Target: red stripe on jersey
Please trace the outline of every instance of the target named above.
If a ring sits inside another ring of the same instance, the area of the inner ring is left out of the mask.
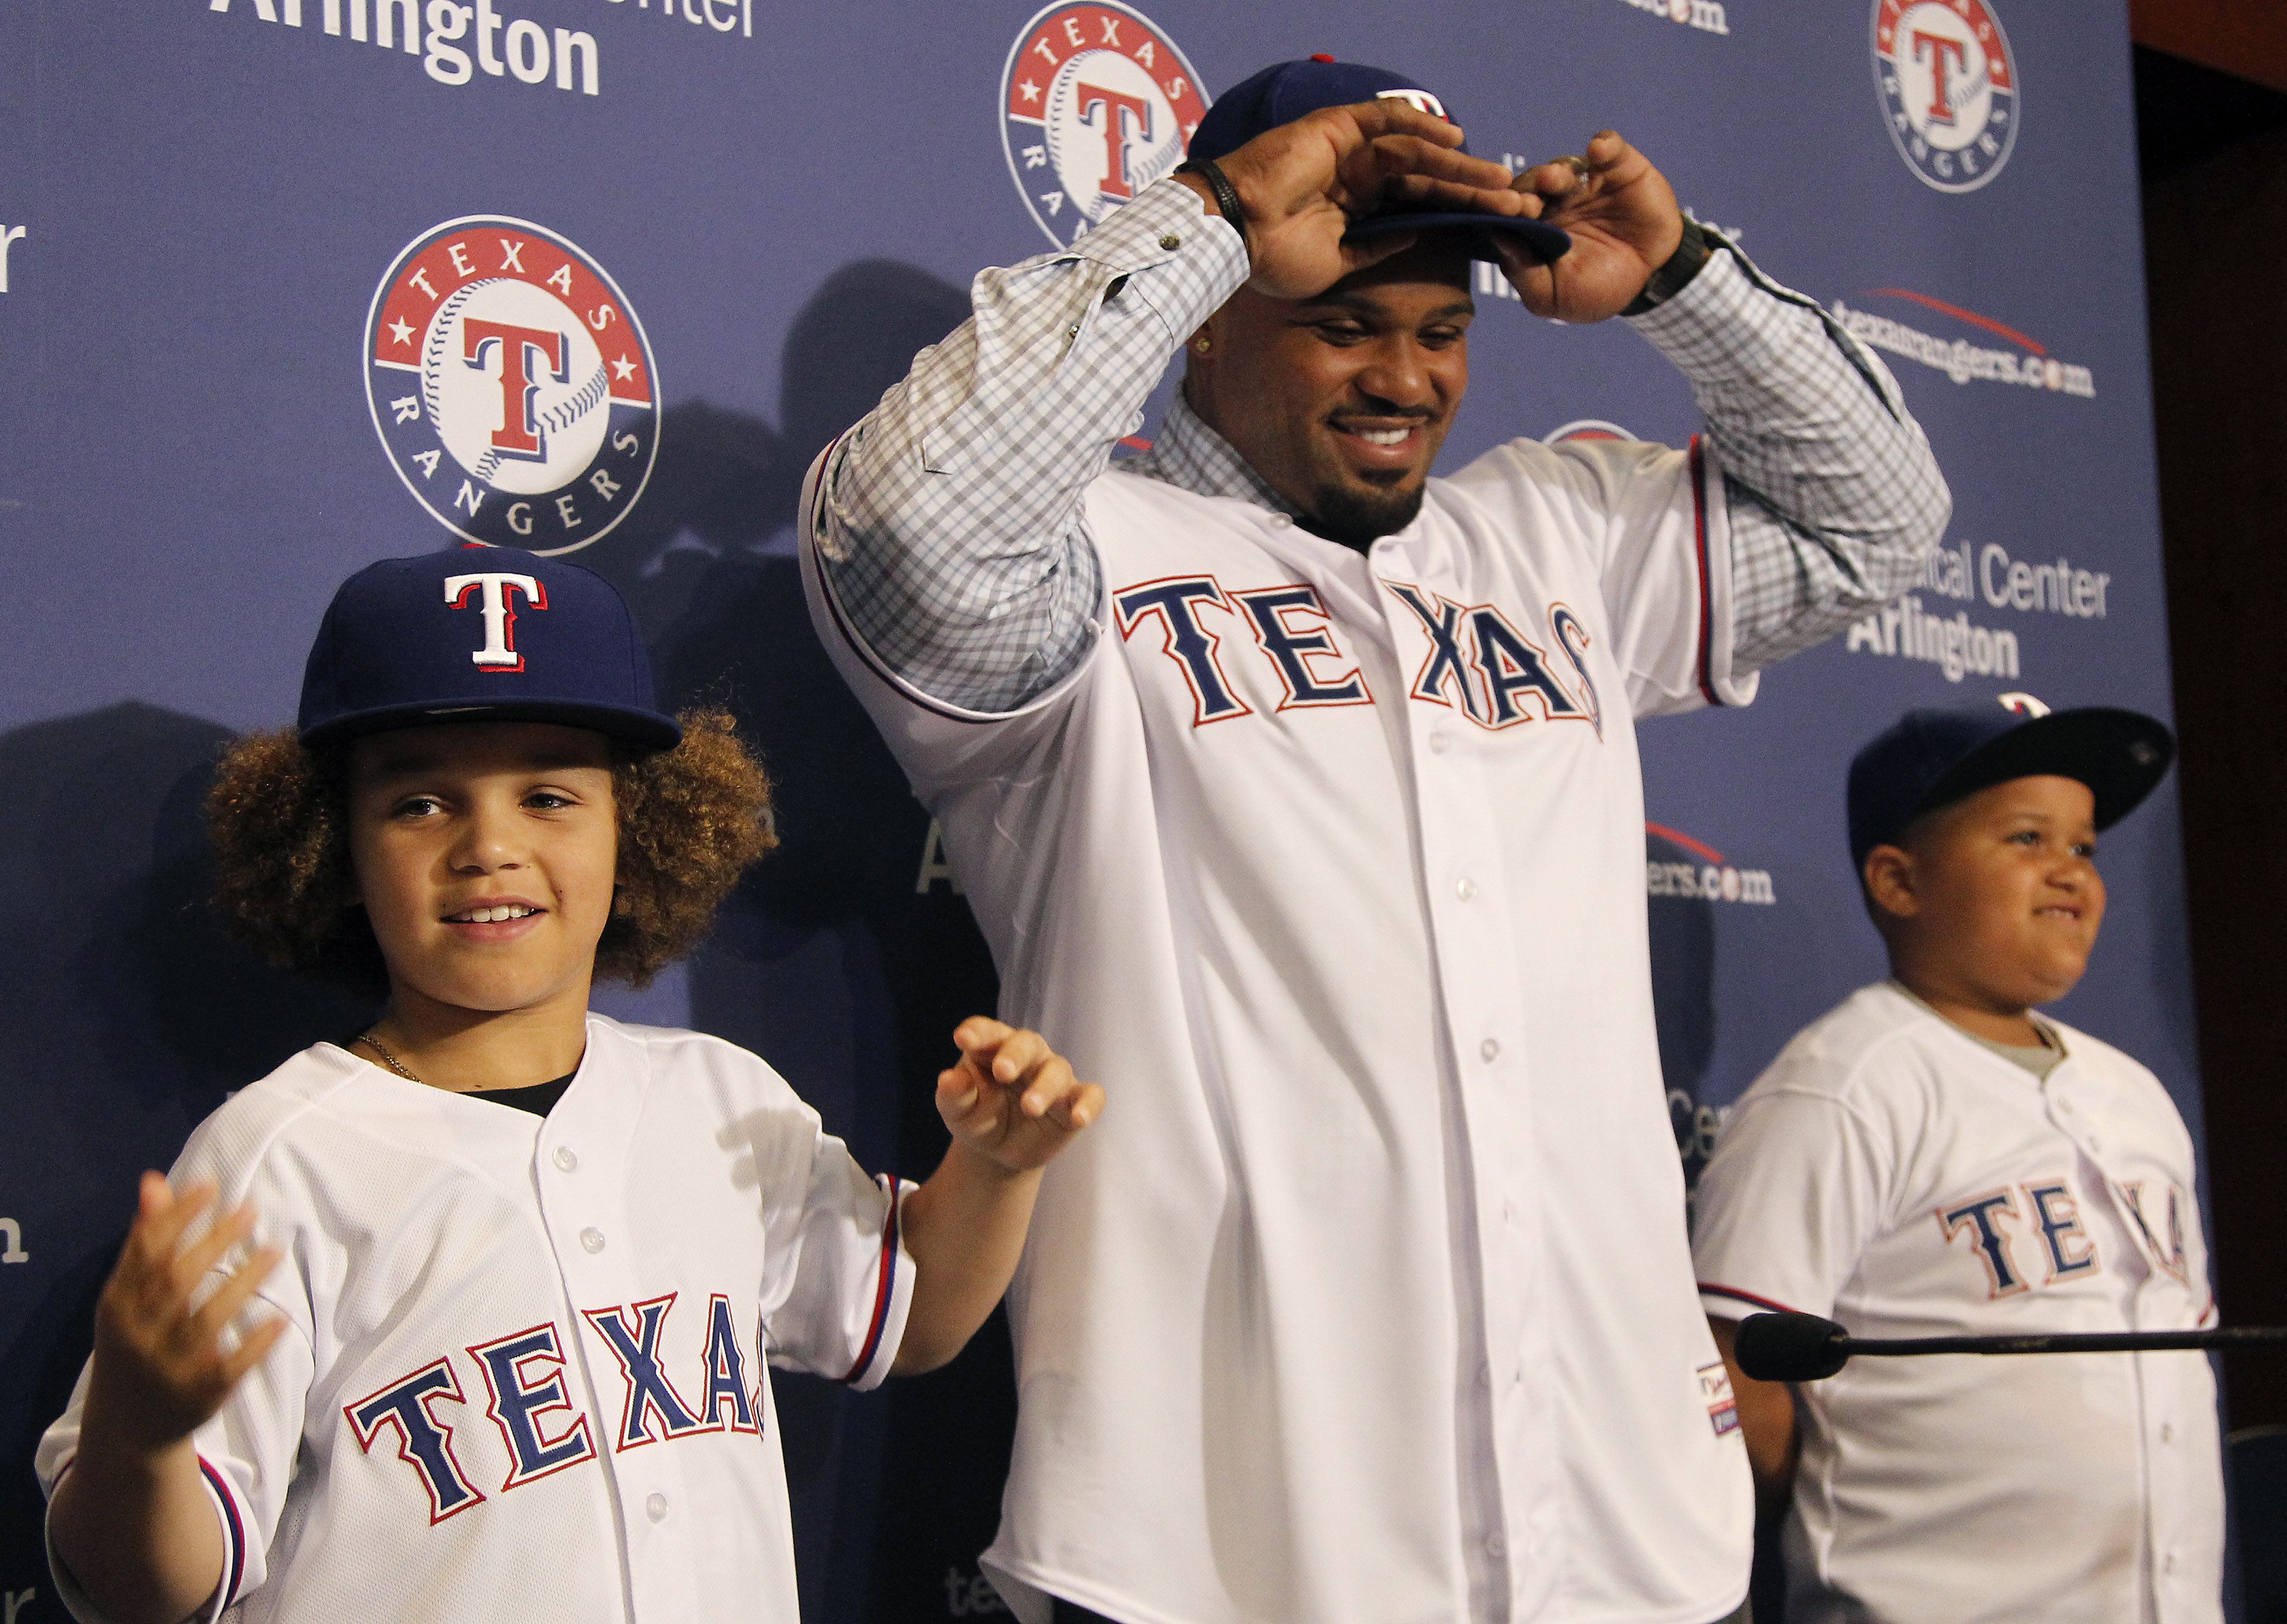
[[[1705,466],[1699,435],[1693,435],[1689,446],[1689,467],[1694,513],[1694,542],[1698,588],[1698,641],[1697,682],[1704,698],[1710,706],[1721,706],[1712,680],[1712,623],[1713,611],[1710,571],[1708,522],[1705,489]]]
[[[239,1589],[243,1578],[246,1544],[245,1528],[233,1494],[222,1474],[202,1456],[198,1459],[201,1472],[216,1495],[223,1510],[226,1550],[226,1570],[221,1593],[222,1608],[226,1610],[237,1600]]]
[[[1729,1298],[1769,1312],[1792,1313],[1804,1312],[1791,1307],[1782,1303],[1745,1291],[1708,1282],[1702,1281],[1697,1284],[1699,1293]]]
[[[842,1379],[844,1384],[854,1383],[865,1374],[876,1355],[893,1298],[902,1191],[895,1178],[887,1179],[890,1203],[877,1277],[877,1294],[868,1330],[858,1359]]]

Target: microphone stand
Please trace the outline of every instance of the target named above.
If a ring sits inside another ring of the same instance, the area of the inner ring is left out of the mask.
[[[2240,1327],[2184,1330],[1870,1338],[1853,1336],[1835,1321],[1800,1313],[1769,1313],[1748,1315],[1737,1323],[1733,1352],[1743,1373],[1763,1381],[1806,1382],[1824,1379],[1839,1372],[1850,1358],[1861,1355],[1883,1357],[1963,1354],[1988,1356],[2088,1352],[2189,1351],[2228,1346],[2287,1343],[2287,1327]]]

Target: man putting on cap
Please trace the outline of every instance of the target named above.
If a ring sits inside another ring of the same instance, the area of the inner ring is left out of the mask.
[[[1751,1486],[1692,1281],[1651,1015],[1634,716],[1749,699],[1759,667],[1818,640],[1913,581],[1947,515],[1944,486],[1885,371],[1821,314],[1683,216],[1658,171],[1615,133],[1521,176],[1468,154],[1437,99],[1400,75],[1316,59],[1270,67],[1217,100],[1191,141],[1189,162],[1062,251],[977,278],[974,314],[819,461],[804,498],[805,569],[820,634],[930,807],[997,958],[1007,1010],[1056,1032],[1123,1103],[1053,1171],[1011,1301],[1021,1408],[1001,1528],[984,1562],[1025,1624],[1099,1615],[1128,1624],[1506,1620],[1705,1624],[1736,1607],[1747,1584]],[[1472,256],[1493,256],[1534,312],[1580,323],[1622,313],[1685,371],[1709,423],[1699,445],[1508,443],[1444,479],[1428,473],[1466,390]],[[1176,351],[1185,384],[1148,455],[1110,461]]]

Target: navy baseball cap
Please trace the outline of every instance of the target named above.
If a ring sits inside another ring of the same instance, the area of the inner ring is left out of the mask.
[[[2056,775],[2085,784],[2094,795],[2096,828],[2106,829],[2131,812],[2163,778],[2174,755],[2174,740],[2165,724],[2125,708],[2089,707],[2031,714],[1998,704],[1990,707],[1914,710],[1862,748],[1852,761],[1847,787],[1851,855],[1861,871],[1872,847],[1895,841],[1915,818],[1990,786],[2023,777]]]
[[[1395,98],[1454,122],[1441,99],[1393,71],[1316,56],[1265,67],[1215,99],[1198,127],[1186,150],[1189,160],[1220,160],[1260,134],[1320,109]],[[1495,232],[1512,238],[1541,263],[1552,262],[1570,250],[1570,234],[1543,221],[1460,211],[1379,214],[1353,223],[1346,234],[1349,239],[1453,228],[1476,233],[1470,247],[1474,258],[1498,260],[1489,236]]]
[[[591,729],[643,749],[665,749],[680,742],[681,726],[655,705],[648,654],[625,602],[608,580],[581,566],[511,548],[469,547],[374,563],[343,582],[326,611],[305,667],[297,727],[305,745],[332,745],[384,729],[446,721],[513,720],[547,721]]]

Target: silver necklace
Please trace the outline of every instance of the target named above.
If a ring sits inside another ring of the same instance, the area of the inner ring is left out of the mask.
[[[408,1080],[421,1084],[423,1080],[399,1060],[390,1049],[378,1041],[372,1029],[355,1040],[374,1050],[389,1069]]]

